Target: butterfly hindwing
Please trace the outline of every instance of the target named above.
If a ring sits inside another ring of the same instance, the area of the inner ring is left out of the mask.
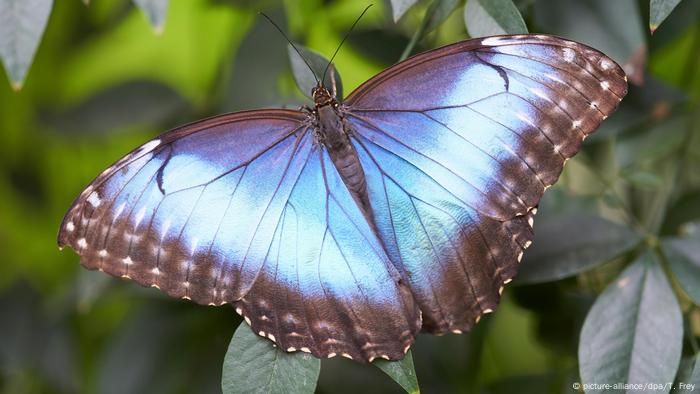
[[[433,333],[460,332],[470,328],[479,317],[495,308],[503,285],[512,279],[524,250],[531,243],[533,218],[544,190],[556,181],[566,161],[578,151],[582,142],[617,106],[627,89],[624,73],[613,61],[599,52],[580,44],[554,37],[539,36],[500,36],[466,41],[421,54],[384,71],[358,88],[344,102],[345,117],[355,131],[354,142],[367,177],[368,189],[380,234],[390,256],[410,280],[409,285],[423,313],[425,329]]]

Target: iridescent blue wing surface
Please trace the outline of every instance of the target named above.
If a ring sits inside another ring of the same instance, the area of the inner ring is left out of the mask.
[[[62,222],[58,245],[68,245],[78,252],[85,267],[132,279],[144,286],[157,287],[169,295],[212,305],[231,303],[256,333],[273,341],[284,350],[310,352],[319,357],[343,356],[365,361],[379,357],[401,359],[420,327],[420,313],[409,291],[339,177],[322,145],[315,144],[311,118],[303,112],[282,110],[259,110],[220,116],[167,132],[124,157],[96,178],[75,201]]]
[[[544,35],[501,36],[465,41],[415,56],[384,71],[361,86],[345,100],[342,111],[353,132],[353,141],[367,178],[368,191],[379,234],[391,259],[405,276],[423,315],[423,329],[432,333],[461,332],[470,328],[485,313],[491,312],[497,305],[504,284],[512,280],[524,250],[531,244],[533,217],[544,190],[556,181],[567,159],[577,153],[583,140],[614,110],[627,91],[626,77],[620,67],[607,56],[582,44]]]

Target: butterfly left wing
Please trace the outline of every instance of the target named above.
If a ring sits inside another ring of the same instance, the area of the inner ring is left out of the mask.
[[[459,332],[469,329],[479,317],[495,308],[504,284],[512,279],[524,250],[531,243],[533,217],[544,190],[556,181],[566,160],[578,151],[582,142],[617,106],[627,89],[625,74],[613,61],[601,53],[584,45],[554,37],[539,36],[503,36],[465,41],[418,55],[381,73],[361,86],[344,101],[345,119],[355,131],[353,140],[367,177],[368,192],[380,235],[392,259],[409,279],[409,284],[423,313],[425,329],[434,333]]]
[[[319,357],[345,356],[364,362],[379,357],[401,359],[420,327],[420,314],[410,293],[348,193],[322,146],[315,143],[313,128],[306,113],[284,110],[259,110],[226,115],[195,123],[166,133],[124,157],[95,179],[76,200],[64,218],[59,235],[59,246],[69,245],[78,252],[85,267],[132,279],[141,285],[157,287],[167,294],[205,304],[231,303],[256,333],[276,342],[285,351],[308,351]]]

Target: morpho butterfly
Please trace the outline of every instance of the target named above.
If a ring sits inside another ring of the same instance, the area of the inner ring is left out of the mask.
[[[577,153],[583,141],[616,107],[628,90],[623,69],[601,52],[578,43],[547,35],[506,35],[464,41],[426,52],[390,67],[357,88],[342,102],[320,84],[312,91],[315,107],[300,110],[270,109],[246,111],[206,119],[169,131],[137,148],[101,173],[76,199],[62,222],[58,242],[76,249],[84,266],[160,289],[169,295],[208,305],[232,304],[254,331],[289,352],[302,351],[324,358],[342,356],[366,363],[378,358],[402,359],[420,330],[434,334],[463,333],[496,307],[504,285],[511,281],[533,236],[533,219],[543,192],[556,181],[566,161]]]

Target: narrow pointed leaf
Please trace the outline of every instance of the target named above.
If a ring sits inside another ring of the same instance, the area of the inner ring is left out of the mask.
[[[163,29],[167,12],[168,4],[168,0],[133,0],[136,5],[138,5],[147,17],[149,21],[157,33],[161,33]]]
[[[504,34],[524,34],[528,33],[526,25],[519,11],[511,0],[468,0],[465,10],[465,21],[469,35],[472,37],[479,37]]]
[[[308,66],[304,61],[296,52],[292,46],[288,44],[288,53],[293,74],[298,87],[303,94],[311,98],[312,89],[316,87],[317,81],[317,77],[320,81],[329,60],[320,54],[299,44],[295,44],[297,48],[308,62]],[[328,68],[324,82],[325,87],[332,92],[335,83],[336,96],[340,101],[342,98],[342,81],[334,65],[332,65]],[[308,69],[310,65],[312,70]]]
[[[567,214],[543,218],[535,223],[535,238],[531,247],[525,252],[524,261],[519,271],[516,282],[520,284],[540,283],[562,279],[579,273],[592,268],[617,256],[629,250],[639,243],[641,239],[637,234],[625,227],[599,217],[579,214]]]
[[[674,9],[680,2],[682,0],[650,0],[650,19],[649,24],[650,30],[653,34],[659,26],[670,14]]]
[[[583,383],[619,383],[642,384],[653,382],[673,382],[680,362],[683,333],[681,311],[674,294],[660,265],[651,254],[647,253],[626,269],[621,274],[598,298],[586,317],[580,337],[579,352],[580,375]]]
[[[662,245],[672,271],[682,288],[695,304],[700,305],[700,241],[696,238],[673,238],[664,240]]]
[[[53,0],[1,0],[0,5],[0,56],[13,89],[17,90],[21,89],[45,29],[53,4]]]
[[[442,24],[460,4],[460,0],[434,0],[429,7],[425,17],[427,19],[425,31],[426,34],[430,32]]]
[[[272,342],[256,335],[247,324],[242,323],[235,332],[229,346],[224,362],[222,376],[222,390],[224,394],[243,393],[280,393],[301,394],[314,392],[320,371],[320,360],[306,353],[287,353],[273,346]]]
[[[401,361],[388,361],[380,359],[372,363],[388,375],[396,382],[403,387],[406,392],[412,394],[420,392],[417,376],[415,370],[411,351],[409,351]]]
[[[394,22],[398,22],[401,17],[419,0],[391,0],[391,5]]]
[[[429,33],[440,25],[444,20],[448,18],[453,11],[459,6],[459,0],[434,0],[430,5],[427,10],[423,20],[419,28],[414,33],[409,43],[404,50],[399,60],[404,60],[410,55],[417,43],[423,39],[425,35]]]

